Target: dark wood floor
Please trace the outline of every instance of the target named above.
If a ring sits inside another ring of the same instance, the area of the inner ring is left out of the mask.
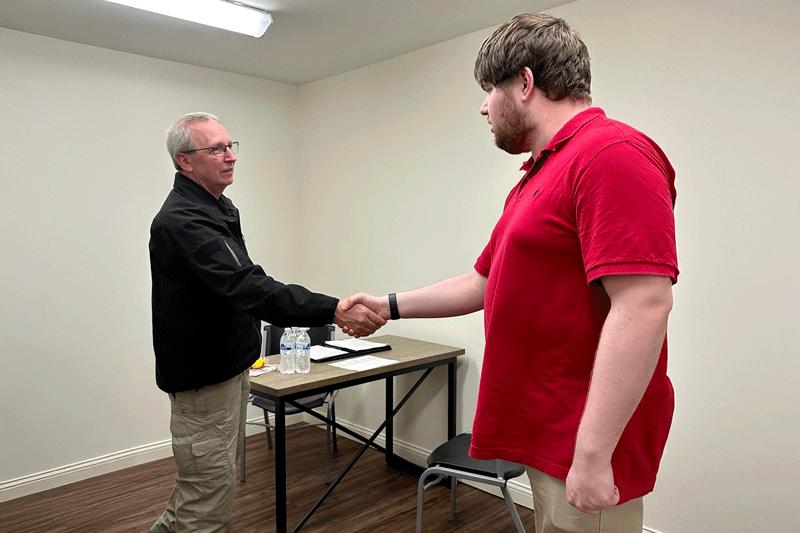
[[[162,512],[174,485],[175,469],[172,457],[5,502],[0,503],[0,533],[145,533]],[[331,533],[409,533],[415,531],[417,477],[389,467],[379,452],[369,449],[303,528],[302,532]],[[443,485],[426,490],[424,532],[429,533],[502,533],[515,531],[512,520],[503,500],[461,483],[458,490],[456,521],[449,522],[449,489]],[[247,481],[238,484],[234,510],[234,532],[274,532],[274,483],[273,452],[268,450],[264,432],[247,438]],[[324,491],[324,432],[313,427],[287,432],[288,508],[290,532]],[[350,460],[361,445],[340,436],[338,453],[334,460],[334,477]],[[534,532],[533,510],[517,506],[527,531]]]

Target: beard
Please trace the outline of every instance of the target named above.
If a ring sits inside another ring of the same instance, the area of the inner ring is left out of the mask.
[[[492,124],[494,131],[496,146],[510,154],[515,155],[528,151],[524,141],[525,137],[525,129],[523,114],[517,111],[511,103],[506,100],[501,106],[498,120],[493,120]]]

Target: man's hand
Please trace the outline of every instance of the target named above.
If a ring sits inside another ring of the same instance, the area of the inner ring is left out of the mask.
[[[464,315],[483,309],[487,278],[473,270],[468,273],[452,277],[424,287],[396,293],[397,312],[402,319],[422,318],[438,318]],[[391,318],[388,295],[377,297],[362,293],[357,293],[340,302],[346,311],[358,303],[367,307],[386,321]]]
[[[372,334],[385,324],[387,320],[361,303],[351,302],[346,306],[347,299],[338,303],[334,318],[334,323],[342,329],[346,334],[357,337],[367,336]]]
[[[601,510],[615,506],[620,500],[619,489],[615,486],[612,468],[609,462],[599,461],[595,463],[589,460],[583,461],[576,458],[568,474],[566,482],[566,495],[568,503],[587,514],[595,514]]]
[[[386,321],[390,319],[390,313],[388,296],[377,297],[362,293],[357,293],[340,302],[346,311],[356,304],[361,304],[369,308],[374,312],[382,317]]]

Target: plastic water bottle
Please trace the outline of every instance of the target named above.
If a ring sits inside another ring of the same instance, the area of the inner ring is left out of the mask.
[[[310,370],[310,338],[307,332],[309,328],[299,328],[295,342],[296,366],[296,371],[300,373],[308,373]]]
[[[296,371],[295,352],[295,337],[292,328],[285,328],[280,340],[280,355],[279,371],[283,374],[291,374]]]

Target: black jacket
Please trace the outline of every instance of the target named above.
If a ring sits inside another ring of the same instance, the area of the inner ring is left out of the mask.
[[[157,386],[168,393],[196,389],[227,380],[244,371],[258,358],[260,346],[260,320],[279,326],[315,326],[332,323],[338,299],[312,292],[300,286],[283,284],[268,276],[259,265],[253,264],[247,253],[236,207],[223,195],[217,200],[201,186],[180,173],[176,173],[174,186],[151,225],[149,246],[152,281],[152,314]]]

